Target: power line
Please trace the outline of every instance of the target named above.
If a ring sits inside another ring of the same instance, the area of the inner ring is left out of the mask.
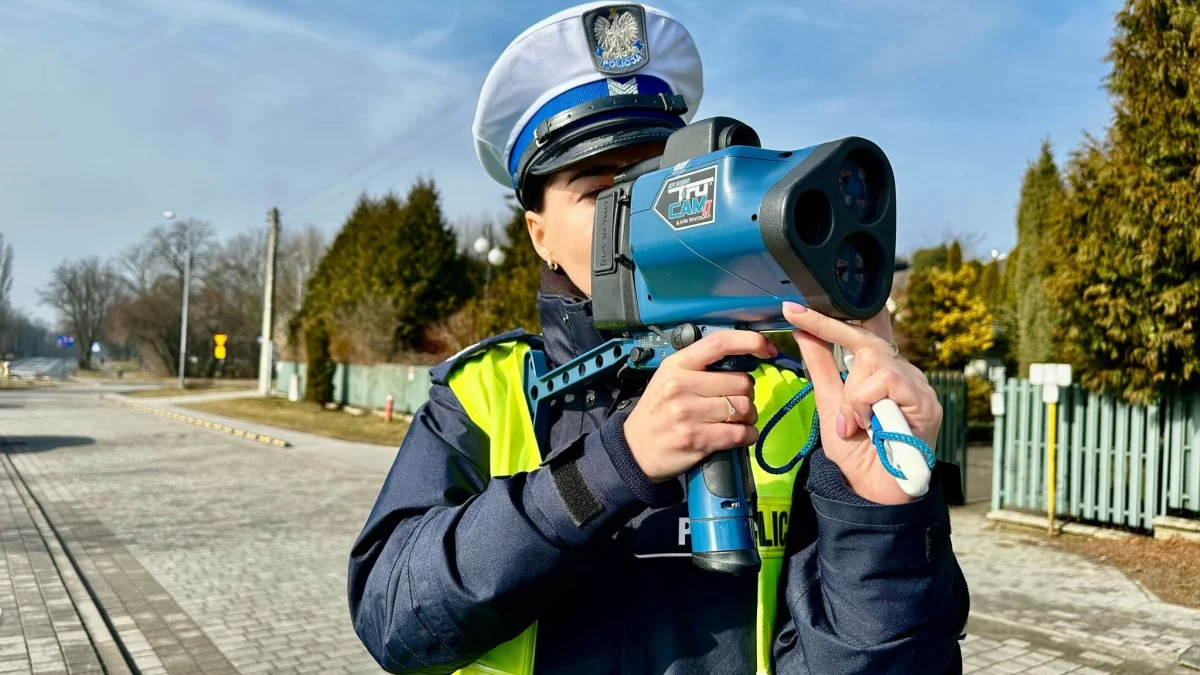
[[[443,119],[443,114],[458,103],[461,97],[455,97],[445,102],[431,113],[416,123],[409,125],[381,147],[368,152],[365,159],[354,164],[352,169],[321,189],[282,211],[284,213],[289,213],[319,197],[346,180],[350,178],[382,159],[396,147],[404,145],[411,141],[414,136],[420,133],[430,119]]]
[[[448,124],[435,133],[428,134],[426,143],[420,145],[415,149],[405,152],[403,157],[396,162],[386,167],[362,181],[351,184],[348,188],[335,193],[329,198],[321,201],[307,209],[300,209],[301,213],[312,214],[353,190],[361,188],[387,173],[391,172],[406,162],[414,158],[443,140],[448,132],[462,130],[462,127],[456,126],[452,117],[447,117]]]

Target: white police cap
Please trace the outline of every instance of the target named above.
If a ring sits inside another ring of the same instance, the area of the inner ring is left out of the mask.
[[[499,56],[483,85],[472,128],[476,150],[483,167],[495,180],[520,192],[526,175],[545,175],[605,150],[661,139],[690,120],[703,94],[703,76],[700,56],[688,30],[668,13],[644,4],[592,2],[561,11],[524,31]]]

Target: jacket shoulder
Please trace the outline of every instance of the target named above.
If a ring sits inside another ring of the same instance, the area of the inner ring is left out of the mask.
[[[488,337],[462,350],[430,370],[431,383],[438,384],[446,384],[453,373],[464,364],[471,359],[486,352],[497,345],[514,342],[521,342],[529,345],[535,349],[543,349],[542,337],[519,328],[514,330]]]

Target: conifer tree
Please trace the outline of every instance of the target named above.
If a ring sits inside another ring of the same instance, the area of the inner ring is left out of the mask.
[[[951,245],[948,252],[946,264],[946,268],[952,272],[957,272],[963,266],[963,258],[961,245],[956,239]]]
[[[1042,140],[1038,159],[1027,167],[1021,188],[1017,219],[1018,241],[1022,254],[1015,264],[1017,336],[1017,358],[1020,376],[1027,376],[1029,364],[1051,361],[1055,352],[1052,336],[1056,321],[1054,313],[1047,304],[1044,288],[1050,267],[1049,259],[1058,253],[1044,240],[1051,226],[1056,203],[1062,199],[1062,183],[1048,140]]]
[[[999,262],[993,259],[984,267],[980,278],[978,294],[985,302],[990,307],[995,307],[1001,304],[1003,298],[1000,277],[999,266]]]
[[[458,246],[457,237],[443,216],[436,187],[432,181],[417,181],[402,200],[392,193],[374,201],[364,194],[359,200],[314,273],[290,332],[298,338],[309,331],[328,331],[327,341],[336,347],[333,356],[340,360],[350,355],[366,352],[376,359],[390,359],[402,351],[419,348],[424,328],[453,314],[473,292],[472,281]],[[356,343],[370,342],[371,349],[355,349]],[[347,317],[355,319],[348,326]]]
[[[1105,84],[1114,103],[1114,121],[1102,139],[1089,138],[1066,167],[1068,195],[1059,224],[1048,234],[1058,261],[1047,293],[1063,317],[1058,336],[1083,385],[1093,390],[1115,392],[1134,402],[1148,402],[1169,390],[1200,390],[1200,134],[1200,5],[1194,0],[1128,0],[1116,17],[1116,31],[1107,60],[1113,66]]]
[[[446,221],[440,208],[438,192],[432,181],[421,180],[414,185],[407,196],[403,209],[396,211],[395,222],[391,218],[392,211],[387,211],[384,226],[394,233],[390,239],[395,249],[380,256],[391,282],[385,285],[387,296],[396,300],[398,329],[396,338],[399,345],[411,347],[426,325],[449,316],[466,300],[470,292],[466,264],[458,250],[456,234]]]
[[[509,205],[510,217],[504,227],[505,244],[501,247],[505,255],[504,264],[493,275],[490,293],[490,317],[486,324],[487,332],[491,334],[521,328],[532,333],[541,331],[537,308],[537,294],[540,287],[543,262],[535,250],[528,234],[524,210],[511,201]]]

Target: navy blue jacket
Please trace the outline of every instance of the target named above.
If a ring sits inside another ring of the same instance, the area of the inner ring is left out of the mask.
[[[555,405],[548,453],[541,469],[489,481],[487,438],[468,417],[445,381],[449,363],[435,368],[429,402],[418,411],[350,557],[348,585],[350,611],[356,633],[380,665],[391,673],[449,673],[538,621],[536,674],[754,673],[756,579],[710,574],[692,566],[681,522],[687,515],[682,480],[654,486],[632,460],[621,425],[637,398],[622,394],[615,379],[575,393]],[[850,492],[837,466],[816,450],[797,481],[787,540],[773,651],[777,674],[896,673],[930,675],[962,672],[959,642],[968,614],[968,590],[949,543],[949,518],[937,479],[925,497],[900,507],[876,505]],[[540,294],[541,343],[552,368],[601,343],[586,300]],[[557,469],[582,477],[601,502],[600,512],[577,525],[556,485]]]

